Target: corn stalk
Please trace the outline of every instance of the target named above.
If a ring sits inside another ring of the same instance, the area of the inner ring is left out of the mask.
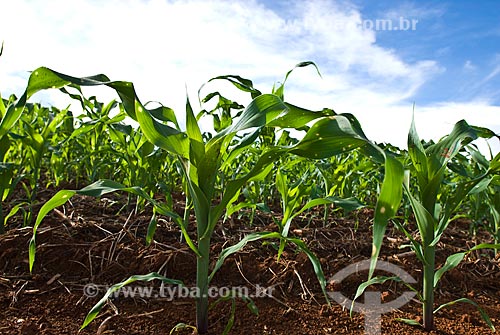
[[[411,242],[411,245],[422,265],[423,275],[422,301],[423,307],[423,328],[427,331],[434,329],[434,291],[442,275],[447,271],[457,266],[469,251],[483,248],[498,249],[500,245],[490,244],[483,244],[475,247],[467,252],[460,253],[449,256],[445,264],[437,272],[435,257],[436,247],[443,233],[453,219],[452,214],[455,213],[461,203],[469,194],[484,190],[494,179],[498,178],[500,154],[492,160],[486,172],[457,184],[452,193],[445,196],[441,191],[442,184],[447,166],[451,159],[461,150],[463,146],[480,137],[489,138],[497,135],[487,129],[471,126],[462,120],[455,125],[451,133],[436,143],[424,148],[418,135],[413,121],[408,136],[408,148],[412,171],[416,176],[418,195],[414,197],[410,188],[410,170],[406,171],[406,176],[403,188],[409,200],[415,216],[421,241],[414,239],[412,234],[402,225],[395,222],[397,228],[404,232]],[[373,273],[385,230],[385,226],[375,221],[373,240],[374,255],[369,280]],[[478,306],[484,319],[490,328],[495,329],[488,317]],[[478,305],[468,299],[463,298],[459,301]],[[360,288],[356,294],[357,299],[365,290]],[[438,309],[457,302],[453,301],[438,308]],[[442,205],[438,199],[444,199]],[[413,320],[404,320],[414,324]]]

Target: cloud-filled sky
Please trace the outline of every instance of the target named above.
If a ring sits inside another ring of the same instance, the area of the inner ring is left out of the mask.
[[[269,92],[275,82],[281,81],[288,70],[301,61],[314,61],[321,70],[321,78],[312,67],[298,69],[290,76],[285,93],[286,101],[311,109],[329,107],[339,112],[350,112],[359,119],[368,137],[377,142],[389,142],[404,148],[414,105],[417,128],[422,138],[436,140],[450,132],[455,122],[464,118],[471,124],[487,127],[500,134],[500,2],[494,0],[477,2],[461,0],[447,1],[398,1],[324,0],[320,1],[208,0],[179,1],[165,0],[71,0],[16,0],[4,4],[0,30],[0,41],[4,41],[4,50],[0,60],[0,91],[4,97],[12,93],[20,95],[25,88],[30,71],[40,66],[47,66],[57,71],[75,76],[83,76],[104,73],[114,80],[133,81],[141,101],[160,101],[182,115],[185,103],[186,88],[192,102],[197,102],[197,89],[211,77],[226,74],[236,74],[251,79],[261,91]],[[68,101],[60,92],[36,94],[31,100],[64,107]],[[239,96],[230,86],[219,83],[208,87],[207,92],[215,88],[223,90],[230,97]],[[116,97],[110,90],[89,91],[105,102]],[[499,152],[500,144],[492,140],[493,152]]]

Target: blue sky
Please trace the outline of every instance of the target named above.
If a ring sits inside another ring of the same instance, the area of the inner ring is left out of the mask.
[[[469,1],[459,0],[446,2],[428,1],[420,1],[413,3],[404,3],[399,7],[393,7],[394,1],[359,1],[360,10],[368,17],[380,17],[391,11],[399,12],[403,16],[411,18],[418,18],[418,29],[414,31],[394,32],[380,31],[377,35],[377,44],[387,48],[394,48],[407,62],[425,58],[434,60],[442,67],[442,71],[436,74],[431,82],[421,87],[413,99],[420,104],[431,104],[445,100],[462,101],[468,101],[472,99],[483,98],[498,106],[500,102],[500,31],[500,1]]]
[[[17,0],[3,6],[10,14],[4,15],[0,24],[0,39],[5,42],[4,54],[0,59],[0,91],[4,97],[11,93],[21,94],[26,84],[29,72],[39,66],[47,66],[61,72],[77,76],[105,73],[114,80],[133,81],[141,99],[160,101],[182,115],[187,85],[190,99],[195,102],[198,88],[211,77],[224,74],[237,74],[253,80],[261,91],[269,91],[274,83],[281,80],[286,72],[299,62],[309,60],[316,62],[322,74],[322,79],[310,68],[297,70],[289,79],[286,94],[288,101],[310,109],[329,107],[339,112],[350,112],[358,118],[369,138],[378,142],[390,142],[404,148],[414,103],[417,128],[422,138],[435,140],[451,131],[454,123],[461,119],[500,132],[500,1],[410,1],[312,0],[308,1],[206,0],[177,1],[167,0],[72,0]],[[34,96],[34,100],[66,107],[68,99],[56,90]],[[219,89],[238,99],[248,99],[221,83],[213,83],[206,90]],[[116,97],[108,90],[88,91],[105,101]],[[398,30],[375,29],[376,21],[389,20]],[[415,30],[401,30],[400,20],[416,20]],[[492,141],[494,151],[499,152],[498,141]]]

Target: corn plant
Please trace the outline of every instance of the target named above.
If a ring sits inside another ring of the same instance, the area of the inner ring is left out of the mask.
[[[288,236],[289,230],[293,219],[298,215],[311,208],[322,205],[329,205],[334,204],[342,208],[347,212],[357,209],[363,208],[365,206],[355,198],[348,198],[344,199],[334,196],[330,196],[322,198],[317,198],[307,201],[305,205],[302,205],[304,199],[309,198],[310,188],[305,185],[305,181],[308,176],[306,172],[300,179],[290,186],[286,175],[279,170],[276,176],[276,185],[282,199],[282,204],[283,216],[281,222],[278,224],[280,232],[283,236]],[[282,243],[280,246],[280,252],[285,247]]]
[[[479,187],[470,192],[470,197],[464,201],[461,210],[467,218],[471,219],[471,233],[475,233],[481,226],[492,235],[495,244],[500,244],[500,178],[497,176],[491,180],[488,184],[483,187]],[[485,173],[490,168],[490,162],[476,147],[471,144],[465,147],[464,150],[456,155],[454,160],[449,164],[450,170],[453,170],[454,177],[450,179],[454,182],[464,179],[470,179],[477,175]]]
[[[16,164],[13,162],[5,162],[7,154],[12,147],[18,145],[23,141],[26,146],[21,150],[17,150],[17,153],[26,154],[31,157],[16,165],[27,165],[31,167],[31,172],[28,176],[31,185],[31,189],[25,188],[29,199],[13,207],[7,216],[4,215],[3,204],[0,205],[0,233],[5,230],[6,219],[13,215],[25,205],[30,206],[30,208],[24,217],[24,225],[31,223],[31,207],[36,198],[37,191],[42,159],[45,152],[48,146],[48,139],[54,132],[56,128],[64,118],[64,112],[58,114],[46,122],[40,130],[36,125],[39,120],[36,118],[28,118],[23,121],[24,134],[14,134],[14,128],[21,117],[25,108],[28,108],[28,113],[41,113],[48,117],[48,109],[37,104],[26,106],[27,99],[36,92],[26,90],[22,97],[18,99],[13,95],[9,100],[5,101],[0,97],[0,173],[1,177],[0,188],[0,195],[2,203],[8,196],[24,175],[15,176]],[[33,125],[29,120],[34,121]]]
[[[74,117],[72,112],[68,110],[62,122],[57,127],[57,129],[49,144],[48,156],[42,164],[43,169],[47,178],[47,186],[54,184],[57,188],[62,181],[74,181],[78,182],[82,170],[76,162],[76,157],[81,157],[82,151],[75,146],[73,146],[74,142],[68,140],[74,131],[75,130]]]
[[[394,220],[396,227],[404,233],[411,242],[411,247],[415,252],[418,260],[422,263],[423,271],[423,285],[421,297],[423,308],[423,328],[428,331],[434,328],[433,313],[442,308],[458,302],[466,302],[477,306],[477,304],[469,299],[463,298],[444,304],[434,310],[434,291],[444,273],[457,266],[469,252],[484,248],[493,248],[498,249],[500,245],[490,244],[480,244],[469,250],[449,256],[442,268],[436,269],[435,258],[436,247],[447,227],[453,219],[453,215],[462,201],[470,194],[481,190],[497,178],[500,170],[500,155],[496,156],[489,164],[488,169],[482,173],[455,184],[452,191],[447,193],[442,192],[442,184],[448,164],[452,158],[456,156],[463,146],[480,137],[490,138],[496,135],[487,129],[471,126],[463,120],[457,123],[451,133],[443,138],[439,142],[431,144],[424,148],[419,138],[413,120],[408,137],[408,151],[411,162],[411,170],[416,176],[418,195],[414,195],[412,191],[413,187],[410,183],[410,170],[406,171],[403,186],[405,194],[408,198],[416,219],[420,240],[416,239],[403,225]],[[375,222],[373,238],[374,258],[378,255],[385,228]],[[356,298],[360,296],[368,284],[379,283],[388,279],[384,277],[372,278],[375,262],[372,262],[369,280],[358,288]],[[484,319],[490,328],[494,329],[491,321],[482,309],[478,307]],[[402,320],[414,324],[413,320]]]
[[[31,205],[35,203],[40,183],[43,162],[47,155],[53,149],[52,142],[58,142],[61,132],[57,131],[59,126],[64,122],[68,112],[68,108],[61,110],[54,107],[49,108],[43,107],[38,104],[32,104],[28,103],[18,124],[22,131],[22,137],[20,141],[22,143],[24,155],[21,165],[28,170],[25,174],[29,181],[30,187],[26,190],[28,194],[28,202],[30,206],[28,219],[25,225],[32,224],[31,220],[32,214]]]
[[[365,156],[359,152],[353,152],[347,154],[331,157],[330,159],[319,161],[315,165],[317,179],[323,182],[318,183],[322,193],[326,196],[355,197],[370,205],[374,205],[376,201],[378,186],[383,177],[383,166]],[[325,205],[323,216],[326,221],[331,212],[330,207]]]
[[[331,108],[314,112],[283,102],[283,84],[271,94],[263,94],[254,88],[251,81],[235,76],[226,76],[218,78],[229,80],[237,87],[251,94],[253,99],[236,121],[213,136],[204,137],[188,100],[186,104],[186,130],[181,130],[177,125],[175,116],[169,108],[148,109],[140,102],[131,83],[111,81],[104,75],[82,78],[71,77],[46,68],[39,68],[30,75],[26,96],[38,90],[73,85],[103,85],[113,88],[121,99],[124,110],[132,119],[138,122],[144,135],[150,142],[177,157],[187,188],[188,203],[192,203],[195,213],[197,230],[196,243],[192,241],[186,230],[185,221],[158,204],[139,188],[127,187],[108,181],[97,182],[79,191],[60,191],[42,207],[35,223],[33,235],[30,245],[30,270],[34,263],[36,231],[44,216],[52,209],[63,204],[73,195],[78,193],[98,196],[113,190],[121,190],[140,195],[152,202],[160,213],[171,216],[179,225],[189,246],[197,254],[197,287],[200,294],[196,302],[197,329],[199,333],[206,333],[208,329],[208,286],[213,275],[227,255],[240,250],[247,242],[270,238],[279,239],[281,243],[293,243],[309,256],[324,293],[325,281],[319,261],[300,239],[287,237],[287,222],[280,232],[250,234],[239,243],[222,251],[215,269],[209,275],[210,245],[212,233],[228,205],[236,201],[240,188],[248,182],[262,179],[271,171],[274,163],[288,153],[313,159],[320,159],[351,151],[358,148],[366,154],[383,163],[385,158],[386,175],[379,200],[376,221],[383,221],[393,216],[401,198],[401,193],[394,185],[401,184],[397,177],[391,177],[393,171],[401,169],[399,162],[368,140],[355,117],[350,114],[336,114]],[[219,195],[215,187],[218,175],[250,146],[261,133],[271,128],[302,128],[311,121],[316,121],[299,142],[291,146],[271,146],[263,149],[260,156],[248,172],[243,175],[225,182]],[[102,299],[88,314],[83,326],[91,322],[104,303]],[[233,141],[236,134],[246,130],[247,135],[239,141]],[[298,65],[303,66],[312,64],[307,62]],[[154,233],[154,225],[148,234]]]
[[[11,189],[13,174],[13,167],[12,163],[8,163],[4,161],[5,156],[10,148],[10,141],[8,137],[4,135],[0,137],[0,202],[0,233],[3,233],[5,229],[5,218],[4,214],[3,203],[9,194]],[[0,98],[0,117],[2,117],[2,121],[6,111],[4,99]]]
[[[492,235],[494,239],[495,244],[500,244],[500,178],[496,178],[490,185],[490,188],[484,191],[487,203],[489,204],[490,218],[487,222],[488,224],[486,228]]]

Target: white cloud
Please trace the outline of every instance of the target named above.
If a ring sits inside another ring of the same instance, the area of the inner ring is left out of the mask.
[[[464,64],[463,66],[464,70],[468,71],[472,71],[476,70],[477,67],[469,60],[467,60]]]
[[[484,79],[483,78],[479,84],[480,85],[482,85],[486,83],[494,78],[500,74],[500,65],[497,65]]]
[[[319,64],[323,79],[319,78],[313,69],[300,69],[290,77],[286,97],[296,104],[313,109],[328,106],[340,112],[354,113],[375,140],[401,144],[406,138],[412,108],[404,102],[443,68],[433,60],[424,60],[409,64],[397,54],[397,50],[389,50],[377,45],[377,32],[359,29],[359,24],[363,18],[358,8],[348,2],[324,1],[298,1],[287,3],[286,10],[274,10],[256,1],[194,0],[190,1],[144,0],[108,1],[21,0],[10,2],[7,10],[0,23],[0,39],[5,41],[4,53],[0,60],[0,92],[20,94],[25,86],[29,71],[43,65],[64,73],[79,76],[104,73],[114,80],[133,81],[142,101],[155,100],[172,107],[181,115],[185,102],[185,84],[194,106],[198,88],[211,77],[224,74],[237,74],[250,79],[263,91],[269,91],[274,82],[282,80],[287,70],[300,61],[312,60]],[[67,101],[60,93],[52,92],[39,96],[60,105]],[[89,90],[103,101],[117,97],[109,90]],[[204,90],[221,89],[235,93],[229,84],[215,83]],[[443,106],[427,107],[435,113],[443,113]],[[438,15],[416,11],[412,8],[414,15]],[[435,131],[442,136],[443,126],[437,126]],[[431,112],[421,113],[416,114],[430,116]],[[466,112],[461,108],[454,113]]]

